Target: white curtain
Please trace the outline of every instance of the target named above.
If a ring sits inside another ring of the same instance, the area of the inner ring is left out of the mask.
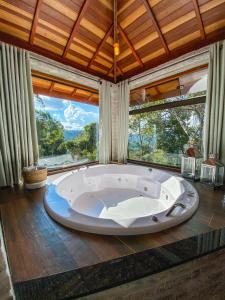
[[[211,153],[217,155],[219,159],[225,163],[225,41],[221,42],[218,42],[210,46],[210,57],[208,73],[208,81],[206,103],[206,109],[204,127],[204,153],[205,159]]]
[[[121,82],[118,85],[118,152],[117,156],[118,158],[118,162],[125,163],[126,163],[127,158],[128,138],[128,129],[129,109],[129,92],[130,94],[128,80],[126,80]]]
[[[104,164],[110,163],[111,159],[111,151],[112,135],[111,104],[111,83],[104,80],[103,80],[100,86],[100,99],[99,103],[100,107],[99,126],[99,163]]]
[[[34,106],[32,90],[32,83],[29,53],[24,50],[2,43],[0,47],[0,187],[5,186],[11,186],[20,183],[22,170],[24,166],[28,166],[38,161],[38,147]]]

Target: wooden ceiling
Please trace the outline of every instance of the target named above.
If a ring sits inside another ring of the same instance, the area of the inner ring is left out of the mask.
[[[39,94],[57,98],[71,100],[84,103],[98,106],[99,102],[99,98],[98,91],[94,89],[84,86],[73,83],[75,82],[68,81],[63,79],[48,75],[36,71],[32,71],[32,80],[33,90],[34,94]]]
[[[114,68],[113,42],[113,0],[0,0],[0,40],[22,47],[63,63],[110,80],[114,78],[114,69],[116,70],[117,81],[142,72],[183,54],[208,44],[225,38],[225,0],[118,0],[117,11],[120,54],[116,60],[116,68]]]

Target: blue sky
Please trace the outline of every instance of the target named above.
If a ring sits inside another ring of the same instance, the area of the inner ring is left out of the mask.
[[[39,95],[42,101],[37,101],[35,96],[35,109],[41,110],[49,112],[52,117],[57,120],[63,125],[65,130],[82,130],[84,126],[91,122],[98,122],[99,114],[99,107],[91,105],[73,101],[60,99],[41,95]]]

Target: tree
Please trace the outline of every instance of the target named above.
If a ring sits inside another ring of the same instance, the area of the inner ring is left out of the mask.
[[[84,127],[84,130],[80,135],[75,138],[71,140],[69,140],[63,143],[62,148],[65,149],[72,155],[73,159],[77,158],[78,159],[83,158],[87,158],[91,161],[96,160],[96,151],[97,131],[97,124],[95,123],[90,123]]]
[[[134,159],[139,159],[157,163],[173,165],[177,165],[180,163],[179,154],[184,151],[184,146],[190,142],[196,143],[198,147],[201,151],[202,136],[204,113],[204,104],[200,104],[183,107],[179,107],[171,109],[168,109],[133,115],[130,115],[129,120],[129,158]],[[145,103],[142,107],[146,105]]]
[[[40,156],[45,156],[62,154],[66,152],[67,151],[59,146],[64,142],[64,132],[63,127],[60,122],[51,117],[51,115],[47,112],[41,110],[37,110],[36,113],[36,118],[37,130],[39,145],[39,150]]]

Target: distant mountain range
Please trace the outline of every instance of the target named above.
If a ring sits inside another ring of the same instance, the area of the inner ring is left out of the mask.
[[[73,139],[82,133],[82,130],[64,130],[64,140],[66,141],[72,139]]]

